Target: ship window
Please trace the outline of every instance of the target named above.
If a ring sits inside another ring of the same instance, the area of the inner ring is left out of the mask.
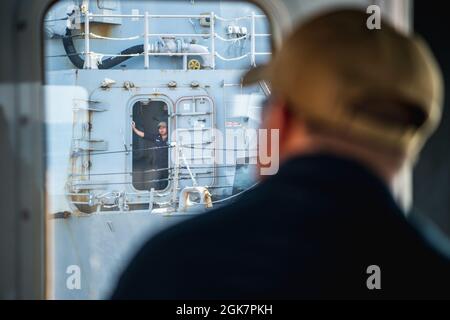
[[[136,102],[133,106],[132,116],[134,124],[132,143],[133,153],[132,151],[133,171],[133,186],[138,190],[164,190],[168,185],[169,179],[168,172],[168,145],[169,141],[168,114],[168,105],[163,101],[156,101],[149,99]]]

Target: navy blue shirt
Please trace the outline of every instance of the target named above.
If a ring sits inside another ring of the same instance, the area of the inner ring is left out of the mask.
[[[436,230],[423,223],[417,224],[407,220],[383,182],[363,166],[356,162],[328,155],[312,155],[293,159],[284,164],[276,175],[270,177],[229,205],[206,213],[174,226],[150,239],[142,248],[122,275],[113,296],[114,299],[245,299],[349,298],[450,298],[450,261],[448,255],[448,242],[437,243],[427,235],[438,235]],[[381,290],[369,290],[367,286],[367,268],[373,264],[380,268]],[[432,232],[427,234],[423,226]]]
[[[144,138],[152,143],[150,148],[156,148],[151,150],[152,152],[152,162],[154,168],[168,168],[168,139],[164,140],[160,134],[150,134],[146,132],[144,134]]]

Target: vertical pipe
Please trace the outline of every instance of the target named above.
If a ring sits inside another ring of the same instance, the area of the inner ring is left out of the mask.
[[[144,25],[144,63],[145,69],[149,69],[149,33],[149,15],[147,11],[145,12]]]
[[[172,202],[175,207],[177,200],[178,193],[179,171],[180,162],[179,164],[179,155],[180,149],[179,144],[178,137],[177,138],[177,139],[174,152],[175,152],[175,164],[173,177],[172,196]]]
[[[89,36],[90,32],[89,23],[89,19],[90,15],[88,10],[85,14],[84,32],[85,34],[85,63],[84,68],[87,69],[91,69],[91,60],[90,43]]]
[[[151,188],[150,192],[149,207],[149,213],[151,213],[153,209],[154,196],[155,190],[154,188]]]
[[[214,28],[215,22],[215,17],[214,12],[211,12],[210,15],[210,23],[211,49],[211,67],[214,71],[215,67],[215,26]]]
[[[255,56],[255,14],[256,13],[252,12],[251,17],[251,65],[254,66],[256,65]]]

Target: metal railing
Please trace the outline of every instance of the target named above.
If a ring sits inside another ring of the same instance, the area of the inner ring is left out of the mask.
[[[84,36],[85,50],[81,53],[86,56],[84,69],[92,69],[93,55],[113,57],[127,56],[129,57],[144,56],[144,66],[147,70],[150,66],[149,56],[182,56],[184,60],[184,66],[186,66],[188,56],[199,56],[210,55],[211,65],[211,69],[215,69],[216,65],[216,57],[224,61],[237,61],[249,57],[251,66],[255,66],[256,62],[256,56],[263,55],[270,55],[272,52],[256,52],[256,37],[270,37],[272,34],[264,33],[256,33],[256,19],[266,18],[266,15],[257,15],[253,11],[251,15],[232,18],[224,18],[217,15],[212,12],[208,14],[192,15],[152,15],[147,12],[144,14],[94,14],[87,11],[83,13],[84,17]],[[90,32],[90,20],[97,17],[144,19],[144,30],[143,34],[122,38],[101,36]],[[149,39],[153,37],[210,37],[210,53],[188,52],[150,52],[150,46]],[[190,19],[194,18],[198,19],[205,18],[209,18],[209,33],[150,33],[150,19],[168,19]],[[144,52],[133,54],[113,54],[92,52],[90,48],[90,37],[98,39],[124,41],[144,38]],[[235,21],[249,19],[251,22],[250,34],[245,35],[238,38],[224,38],[215,32],[215,20],[222,21]],[[221,56],[216,50],[216,39],[223,41],[234,41],[249,38],[251,42],[250,51],[240,56],[228,58]]]

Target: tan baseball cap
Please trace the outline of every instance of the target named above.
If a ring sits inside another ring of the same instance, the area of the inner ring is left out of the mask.
[[[162,121],[158,123],[158,128],[163,127],[167,127],[167,123],[163,121]]]
[[[370,30],[365,23],[370,15],[358,10],[337,10],[314,17],[295,29],[293,33],[285,39],[281,48],[267,65],[251,69],[243,78],[244,85],[264,80],[268,82],[274,95],[286,99],[293,113],[301,116],[304,120],[326,129],[388,148],[393,151],[416,156],[425,141],[438,125],[441,117],[443,97],[443,82],[441,72],[433,55],[424,41],[416,36],[408,36],[397,31],[384,20],[381,24],[381,29]]]

